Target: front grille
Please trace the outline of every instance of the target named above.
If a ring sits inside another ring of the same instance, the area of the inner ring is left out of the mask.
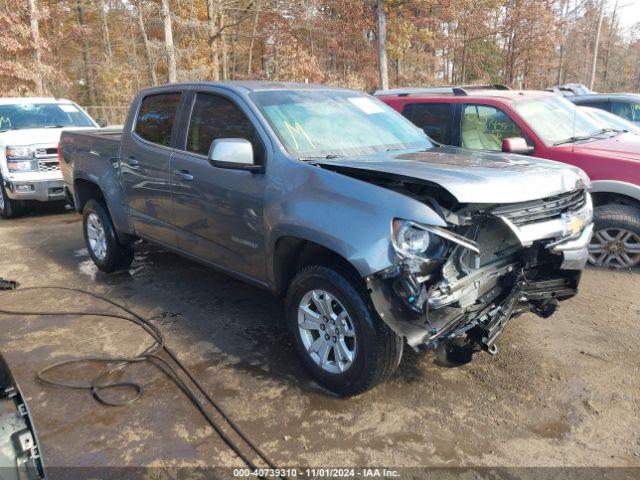
[[[37,158],[42,157],[46,157],[57,156],[57,151],[58,153],[57,147],[48,147],[46,148],[37,148],[35,152],[35,155]]]
[[[578,210],[584,206],[586,202],[586,192],[583,190],[576,191],[542,199],[504,206],[492,210],[493,214],[510,220],[514,225],[519,226],[559,218],[564,213]]]
[[[59,171],[60,167],[58,162],[59,161],[56,160],[52,161],[40,161],[38,162],[39,172],[48,172]]]

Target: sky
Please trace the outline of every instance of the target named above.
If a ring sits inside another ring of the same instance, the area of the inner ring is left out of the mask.
[[[625,30],[625,33],[629,33],[630,28],[637,23],[640,23],[640,0],[619,0],[618,7],[620,14],[620,25],[623,30]],[[607,10],[609,14],[611,14],[615,4],[615,0],[607,0]]]

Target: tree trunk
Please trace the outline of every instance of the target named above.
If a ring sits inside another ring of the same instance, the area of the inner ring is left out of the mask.
[[[88,37],[87,32],[82,32],[82,54],[84,75],[88,91],[89,100],[88,100],[91,106],[96,106],[97,102],[93,74],[93,70],[89,62],[89,45],[87,39]],[[84,15],[82,0],[76,0],[76,4],[78,17],[78,23],[82,30],[85,26]]]
[[[617,30],[618,19],[617,16],[618,0],[616,0],[611,18],[610,19],[608,36],[607,43],[607,48],[605,56],[604,72],[603,85],[603,90],[607,91],[608,81],[608,75],[610,55],[611,46],[614,34]]]
[[[43,73],[41,57],[41,47],[38,15],[37,0],[29,0],[29,10],[31,34],[33,45],[33,53],[35,65],[34,71],[35,77],[35,84],[36,94],[42,96],[44,93]]]
[[[251,75],[252,71],[252,67],[253,53],[255,38],[257,30],[257,26],[259,18],[259,12],[260,11],[256,10],[254,20],[249,46],[248,56],[247,75]]]
[[[167,59],[168,77],[168,82],[173,83],[177,82],[177,73],[175,51],[173,39],[172,26],[169,4],[169,0],[162,0],[162,13],[164,28],[164,36],[165,50]]]
[[[559,59],[557,77],[556,85],[562,84],[562,75],[563,71],[565,50],[566,32],[566,28],[565,24],[567,17],[569,5],[569,0],[564,0],[563,14],[562,19],[563,25],[561,31],[561,41]]]
[[[600,0],[600,11],[597,25],[593,56],[592,66],[591,70],[590,81],[590,85],[589,87],[592,91],[594,87],[598,52],[600,39],[601,29],[604,13],[604,8],[605,0]]]
[[[463,44],[462,59],[461,78],[461,82],[463,85],[466,84],[467,68],[468,41],[468,36],[466,26],[463,33]]]
[[[379,71],[380,87],[383,91],[389,88],[387,52],[386,43],[387,43],[386,24],[386,15],[384,11],[384,0],[376,0],[377,25],[378,27],[378,55]]]
[[[138,25],[143,42],[145,58],[150,79],[153,86],[158,84],[157,78],[151,55],[149,43],[144,24],[143,13],[143,9],[142,0],[138,0]]]
[[[224,16],[221,12],[218,17],[219,19],[219,28],[220,36],[219,34],[220,44],[220,48],[222,56],[222,80],[229,80],[228,50],[227,40],[222,33],[222,27],[224,24]]]
[[[216,20],[217,20],[217,0],[206,0],[207,10],[207,15],[209,27],[209,43],[210,49],[211,67],[214,81],[220,81],[220,64],[218,44],[218,32]]]
[[[106,13],[107,4],[106,0],[102,0],[100,7],[99,5],[101,27],[105,52],[109,63],[111,65],[113,56],[112,51]]]

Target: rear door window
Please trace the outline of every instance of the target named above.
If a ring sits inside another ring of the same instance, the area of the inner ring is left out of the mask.
[[[498,151],[502,151],[502,143],[503,139],[513,137],[522,137],[523,135],[519,126],[501,110],[491,106],[482,105],[466,104],[463,109],[460,127],[461,147],[465,148]]]
[[[211,145],[215,139],[230,138],[242,138],[252,142],[256,163],[262,163],[263,149],[255,128],[250,120],[240,108],[230,100],[222,96],[208,93],[197,93],[193,107],[187,136],[186,151],[207,156]]]
[[[151,95],[144,98],[141,104],[135,126],[135,133],[144,140],[159,145],[166,146],[170,146],[173,125],[180,99],[180,93],[165,93]]]
[[[429,137],[438,142],[444,144],[451,144],[451,129],[453,112],[452,105],[447,103],[416,103],[408,105],[403,112],[403,115],[407,116],[406,112],[411,115],[410,120],[424,131]]]
[[[640,122],[640,103],[627,102],[617,101],[611,101],[611,109],[612,113],[624,118],[629,121],[633,122],[638,123]]]

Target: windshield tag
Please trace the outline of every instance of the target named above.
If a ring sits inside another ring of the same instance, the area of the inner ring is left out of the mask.
[[[69,104],[60,104],[59,107],[62,110],[67,113],[74,113],[78,112],[78,108],[73,105]]]
[[[384,113],[384,110],[378,105],[370,99],[365,97],[352,97],[347,100],[359,108],[364,112],[368,114]]]

